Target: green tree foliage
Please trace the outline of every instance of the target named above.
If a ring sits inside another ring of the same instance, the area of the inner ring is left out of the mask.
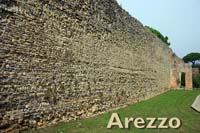
[[[168,42],[168,38],[169,39],[166,35],[165,38],[160,32],[153,28],[148,26],[145,26],[146,28],[154,34],[166,44],[169,46],[170,46],[170,42]]]
[[[196,88],[200,88],[200,74],[197,75],[197,76],[193,78],[193,87]]]
[[[196,64],[191,67],[195,68],[199,68],[200,71],[200,64]]]
[[[183,58],[184,62],[187,63],[191,62],[193,66],[194,66],[197,61],[200,61],[200,53],[192,53],[188,54],[184,57]]]

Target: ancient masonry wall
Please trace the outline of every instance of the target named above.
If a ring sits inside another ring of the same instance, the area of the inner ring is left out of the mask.
[[[0,2],[0,131],[9,131],[19,129],[35,128],[57,123],[59,121],[69,121],[87,117],[129,103],[133,103],[153,97],[166,91],[171,87],[171,71],[174,66],[176,58],[170,48],[169,48],[153,35],[144,28],[142,24],[132,17],[118,5],[115,0],[69,0],[65,1],[57,0],[4,0]]]

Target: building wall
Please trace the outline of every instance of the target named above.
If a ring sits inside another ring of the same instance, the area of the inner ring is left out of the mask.
[[[0,35],[0,94],[0,129],[6,131],[10,131],[18,129],[23,129],[40,127],[54,124],[60,121],[68,121],[75,120],[91,116],[95,114],[101,113],[128,103],[133,103],[148,99],[167,91],[172,87],[176,88],[176,85],[171,85],[171,74],[173,69],[179,69],[175,61],[180,59],[173,54],[172,50],[144,28],[140,22],[133,18],[117,4],[115,0],[86,0],[80,1],[68,0],[67,2],[46,0],[42,1],[37,0],[21,1],[12,1],[6,0],[1,2]],[[188,66],[188,74],[191,68]],[[179,64],[179,66],[184,66],[184,64]]]
[[[175,64],[172,65],[171,72],[171,76],[170,87],[175,89],[180,88],[184,88],[190,90],[193,88],[192,73],[192,68],[190,64],[186,64],[181,60],[176,57],[175,61],[174,59]],[[181,80],[185,80],[184,83],[185,81],[185,86],[182,86],[181,84]],[[185,75],[183,79],[181,76]]]

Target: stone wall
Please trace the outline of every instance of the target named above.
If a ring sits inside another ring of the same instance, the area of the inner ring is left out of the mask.
[[[176,55],[173,55],[172,58],[173,63],[171,67],[170,82],[170,88],[177,89],[179,88],[180,90],[181,88],[184,89],[191,90],[193,88],[192,67],[190,64],[185,64],[183,60],[179,59]],[[183,82],[184,84],[185,85],[180,84]],[[183,79],[184,81],[182,81]]]
[[[171,75],[173,68],[177,68],[175,60],[180,60],[173,53],[171,49],[148,31],[141,23],[131,16],[119,6],[115,0],[27,0],[4,0],[0,2],[0,94],[0,130],[5,132],[20,129],[35,128],[44,126],[54,124],[60,121],[69,121],[87,117],[115,108],[128,103],[133,103],[153,97],[167,91],[171,86]]]

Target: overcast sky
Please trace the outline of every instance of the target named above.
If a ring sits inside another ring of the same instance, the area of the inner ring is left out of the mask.
[[[167,35],[169,37],[171,44],[170,48],[171,47],[176,54],[180,57],[182,57],[191,52],[200,52],[200,0],[117,0],[120,5],[134,17],[136,18],[145,25],[147,25],[156,29],[162,33],[163,35]]]

